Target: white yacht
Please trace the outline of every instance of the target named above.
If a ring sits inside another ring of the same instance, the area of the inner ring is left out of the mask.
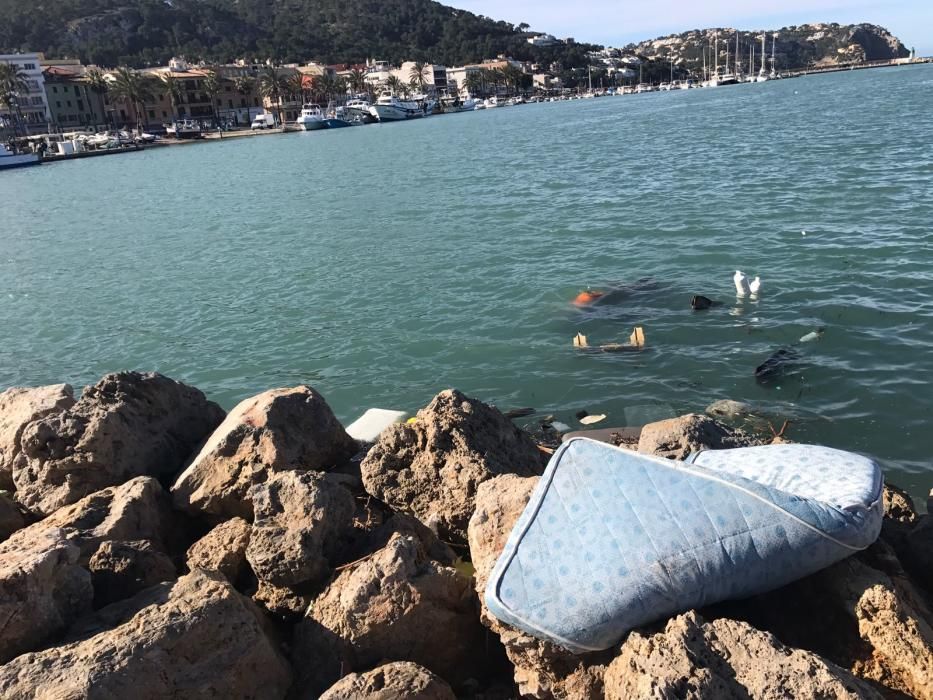
[[[493,96],[484,100],[484,105],[486,109],[490,109],[495,108],[502,106],[497,97]]]
[[[15,153],[10,150],[6,144],[0,143],[0,170],[39,164],[40,162],[38,155],[34,153]]]
[[[370,107],[370,113],[377,118],[380,122],[391,121],[398,121],[422,117],[424,116],[424,112],[418,103],[410,101],[403,101],[394,95],[385,93],[377,99],[376,104]]]
[[[308,131],[317,130],[325,128],[325,116],[323,111],[319,105],[309,103],[302,106],[301,112],[295,123],[303,130]]]

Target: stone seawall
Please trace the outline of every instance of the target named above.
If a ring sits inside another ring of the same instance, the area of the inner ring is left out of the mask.
[[[551,449],[493,407],[453,390],[440,392],[410,423],[391,425],[373,445],[353,441],[320,394],[308,386],[272,389],[242,402],[227,414],[195,388],[156,374],[125,372],[106,376],[77,396],[69,385],[7,389],[0,401],[0,697],[411,698],[638,698],[911,697],[933,700],[933,520],[917,513],[907,494],[886,485],[883,533],[874,546],[832,567],[770,593],[678,615],[630,633],[618,646],[579,656],[498,622],[483,608],[481,592],[498,555],[545,467]],[[693,450],[761,444],[764,439],[701,414],[646,425],[633,449],[675,459]]]

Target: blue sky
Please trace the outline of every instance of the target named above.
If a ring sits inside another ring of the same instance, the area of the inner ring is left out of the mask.
[[[764,29],[813,22],[836,22],[843,23],[870,22],[884,26],[901,39],[909,49],[914,45],[919,55],[933,55],[933,0],[786,0],[778,2],[771,0],[728,2],[724,0],[654,0],[638,2],[623,2],[619,0],[583,0],[579,2],[564,0],[440,0],[444,3],[513,23],[528,22],[533,29],[550,32],[560,37],[572,36],[578,40],[616,46],[643,39],[700,28],[718,26],[745,29]]]

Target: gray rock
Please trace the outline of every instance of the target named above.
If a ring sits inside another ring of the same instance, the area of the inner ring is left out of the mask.
[[[365,673],[350,673],[326,691],[318,700],[398,700],[403,698],[407,700],[457,700],[448,683],[426,669],[416,664],[408,662],[394,662],[385,664]]]
[[[765,442],[740,431],[731,429],[706,416],[697,414],[690,414],[683,416],[648,424],[642,430],[638,446],[638,452],[670,459],[683,460],[693,452],[704,450],[734,448],[765,444]]]
[[[86,388],[80,400],[68,409],[29,423],[20,436],[21,455],[16,459],[13,476],[19,501],[30,511],[43,516],[106,487],[120,484],[138,475],[163,476],[176,474],[194,449],[223,419],[223,411],[196,389],[155,373],[124,372],[107,375],[93,386]]]
[[[23,429],[31,422],[68,409],[75,404],[72,387],[66,384],[59,384],[30,388],[13,387],[0,393],[0,489],[12,491],[14,466],[21,454],[20,439]]]
[[[0,545],[0,663],[5,663],[20,654],[37,648],[65,630],[80,614],[90,608],[93,593],[89,573],[78,565],[80,552],[78,547],[66,540],[63,530],[52,527],[39,529],[28,528],[18,531]],[[0,697],[10,697],[0,689]]]
[[[253,487],[251,495],[255,516],[246,556],[258,579],[277,586],[291,586],[322,581],[331,571],[328,559],[333,557],[340,537],[348,536],[355,505],[353,497],[346,489],[329,481],[321,473],[286,471],[275,475],[267,482]]]
[[[476,491],[481,483],[500,474],[513,473],[523,476],[541,475],[546,460],[531,438],[497,410],[454,390],[447,390],[437,395],[427,407],[419,412],[415,423],[393,425],[385,429],[360,466],[366,491],[397,510],[410,513],[437,532],[442,540],[465,544],[468,521],[473,511]]]
[[[249,490],[256,484],[268,481],[274,473],[291,470],[328,471],[350,459],[357,450],[357,443],[347,435],[322,396],[306,385],[292,388],[271,390],[245,400],[235,407],[189,463],[172,488],[176,507],[194,513],[225,517],[239,516],[248,520],[253,517]]]
[[[176,568],[170,558],[146,540],[132,541],[115,541],[109,540],[102,543],[88,563],[94,589],[94,606],[99,607],[128,598],[143,590],[161,582],[172,581],[177,578]]]
[[[116,627],[81,640],[20,656],[0,668],[0,696],[9,700],[30,700],[34,698],[133,698],[137,700],[161,700],[165,698],[284,698],[291,681],[291,670],[268,635],[266,623],[251,601],[238,593],[219,573],[197,570],[179,579],[170,589],[161,588],[151,602]]]

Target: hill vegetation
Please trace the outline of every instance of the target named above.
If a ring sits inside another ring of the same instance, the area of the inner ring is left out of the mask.
[[[141,66],[163,64],[174,54],[210,61],[228,61],[238,58],[271,59],[285,61],[361,62],[366,59],[437,61],[452,66],[506,53],[523,60],[583,61],[587,45],[538,48],[527,43],[529,25],[515,26],[427,0],[169,0],[39,0],[34,4],[17,0],[0,0],[0,49],[39,51],[55,57],[76,57],[91,64]]]

